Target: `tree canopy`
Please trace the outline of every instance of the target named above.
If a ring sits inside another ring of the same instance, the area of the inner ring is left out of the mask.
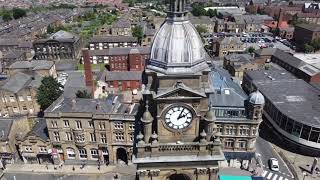
[[[137,38],[139,42],[141,42],[144,36],[144,34],[143,30],[141,26],[137,26],[133,28],[132,31],[132,35]]]
[[[314,52],[314,48],[310,45],[308,44],[304,44],[303,47],[304,52],[306,53],[310,53]]]
[[[44,110],[50,106],[54,101],[60,97],[63,92],[62,89],[62,85],[55,80],[52,76],[47,76],[42,79],[40,87],[38,88],[37,95],[37,101],[40,106],[42,110]]]
[[[255,48],[251,46],[247,49],[248,54],[249,53],[254,53],[255,52]]]
[[[22,17],[26,16],[27,11],[23,9],[18,8],[14,8],[12,11],[12,15],[14,19],[18,19]]]

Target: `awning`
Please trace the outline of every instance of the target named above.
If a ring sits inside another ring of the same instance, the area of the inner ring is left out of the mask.
[[[224,153],[226,160],[234,159],[245,160],[250,160],[255,157],[255,153],[253,152],[224,152]]]

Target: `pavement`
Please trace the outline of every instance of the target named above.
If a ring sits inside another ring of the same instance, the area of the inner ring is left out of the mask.
[[[70,180],[72,179],[89,180],[112,179],[117,174],[119,178],[117,179],[126,180],[134,180],[136,173],[136,168],[133,164],[129,165],[122,164],[105,166],[101,166],[99,171],[98,166],[86,166],[80,169],[81,165],[63,165],[62,169],[54,165],[48,165],[48,166],[40,164],[9,164],[3,172],[4,174],[1,180],[38,180],[36,179],[43,180]]]
[[[288,166],[274,148],[271,143],[268,142],[265,138],[266,136],[270,138],[271,137],[270,135],[271,133],[268,127],[262,124],[260,127],[259,135],[261,136],[257,138],[256,145],[256,152],[260,154],[263,165],[262,164],[264,171],[262,175],[265,179],[270,180],[292,180],[295,178],[294,177]],[[270,158],[274,158],[278,159],[279,163],[279,169],[281,169],[277,172],[273,171],[269,168],[268,161]]]
[[[259,132],[260,136],[257,140],[257,151],[261,151],[261,154],[264,154],[265,157],[271,157],[270,152],[272,149],[272,154],[278,156],[274,156],[279,160],[279,158],[283,160],[280,165],[280,171],[284,159],[286,162],[286,167],[288,171],[295,175],[297,180],[320,180],[320,170],[317,174],[312,175],[308,172],[315,157],[303,151],[303,148],[292,148],[295,146],[290,146],[287,144],[291,142],[289,142],[284,140],[282,136],[274,130],[272,126],[266,121],[261,124]],[[268,147],[272,147],[271,148],[266,149]],[[281,154],[281,157],[278,155]],[[320,164],[318,163],[319,168]],[[320,160],[318,156],[318,160]]]

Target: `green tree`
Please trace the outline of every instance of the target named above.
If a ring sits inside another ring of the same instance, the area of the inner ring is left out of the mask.
[[[55,32],[55,30],[53,26],[52,25],[48,25],[50,26],[47,26],[47,33],[50,34]]]
[[[204,33],[207,33],[208,31],[206,27],[202,25],[198,25],[197,27],[196,25],[196,29],[200,35]]]
[[[203,5],[198,4],[194,4],[192,8],[191,13],[195,16],[205,16],[207,13],[207,11],[205,10]]]
[[[211,17],[210,18],[218,16],[217,15],[217,10],[216,9],[212,10],[214,9],[209,9],[207,12],[207,16]]]
[[[12,20],[12,17],[10,13],[6,11],[5,13],[4,11],[2,17],[5,22]]]
[[[253,53],[255,52],[255,48],[251,46],[247,49],[247,52],[252,54]]]
[[[304,52],[306,53],[310,53],[314,52],[314,48],[310,45],[308,44],[304,44],[303,47]]]
[[[26,10],[18,8],[14,8],[12,11],[13,18],[16,19],[26,16],[26,12],[27,14]]]
[[[76,93],[76,97],[79,98],[91,98],[91,94],[89,93],[87,92],[89,91],[84,90],[80,91],[82,90],[78,90]]]
[[[320,38],[316,39],[315,39],[309,44],[315,49],[313,50],[317,50],[316,51],[320,49]]]
[[[270,32],[275,36],[279,36],[280,32],[280,29],[278,28],[274,28],[276,29],[272,29]]]
[[[143,30],[141,26],[137,26],[133,28],[132,31],[132,35],[138,39],[138,40],[140,44],[144,36],[144,34]]]
[[[42,110],[44,110],[49,107],[52,103],[60,97],[63,92],[61,89],[62,89],[62,85],[55,80],[52,76],[47,76],[42,79],[41,84],[38,89],[36,97],[37,97],[37,101],[40,106]]]

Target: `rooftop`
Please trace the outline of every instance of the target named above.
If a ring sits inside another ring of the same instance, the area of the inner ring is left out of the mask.
[[[150,54],[150,47],[127,47],[125,48],[114,48],[99,50],[89,50],[89,55],[92,56],[104,56],[121,55],[127,55],[134,51],[141,54]]]
[[[116,95],[110,94],[104,99],[96,99],[74,98],[67,98],[61,97],[54,102],[50,107],[45,110],[45,113],[82,113],[99,114],[126,115],[134,116],[137,113],[139,104],[133,103],[127,103],[123,102],[123,95]]]
[[[253,83],[260,91],[277,109],[290,118],[296,121],[313,126],[320,127],[320,90],[314,87],[302,80],[296,78],[288,72],[284,70],[261,70],[259,71],[248,71],[247,76],[251,79]]]
[[[27,87],[38,87],[39,83],[40,85],[41,77],[37,75],[35,75],[35,76],[20,72],[17,73],[9,78],[4,84],[1,88],[3,90],[10,91],[8,92],[16,93],[23,89]],[[34,76],[34,80],[33,78]]]
[[[10,132],[13,121],[13,119],[9,118],[0,118],[0,140],[7,140]]]
[[[309,30],[309,31],[318,32],[320,31],[320,25],[314,24],[299,24],[295,27],[298,27]]]
[[[121,42],[138,42],[138,39],[136,37],[128,36],[96,36],[92,37],[89,41],[89,43],[95,43],[99,42],[104,43],[108,42],[112,43]]]

